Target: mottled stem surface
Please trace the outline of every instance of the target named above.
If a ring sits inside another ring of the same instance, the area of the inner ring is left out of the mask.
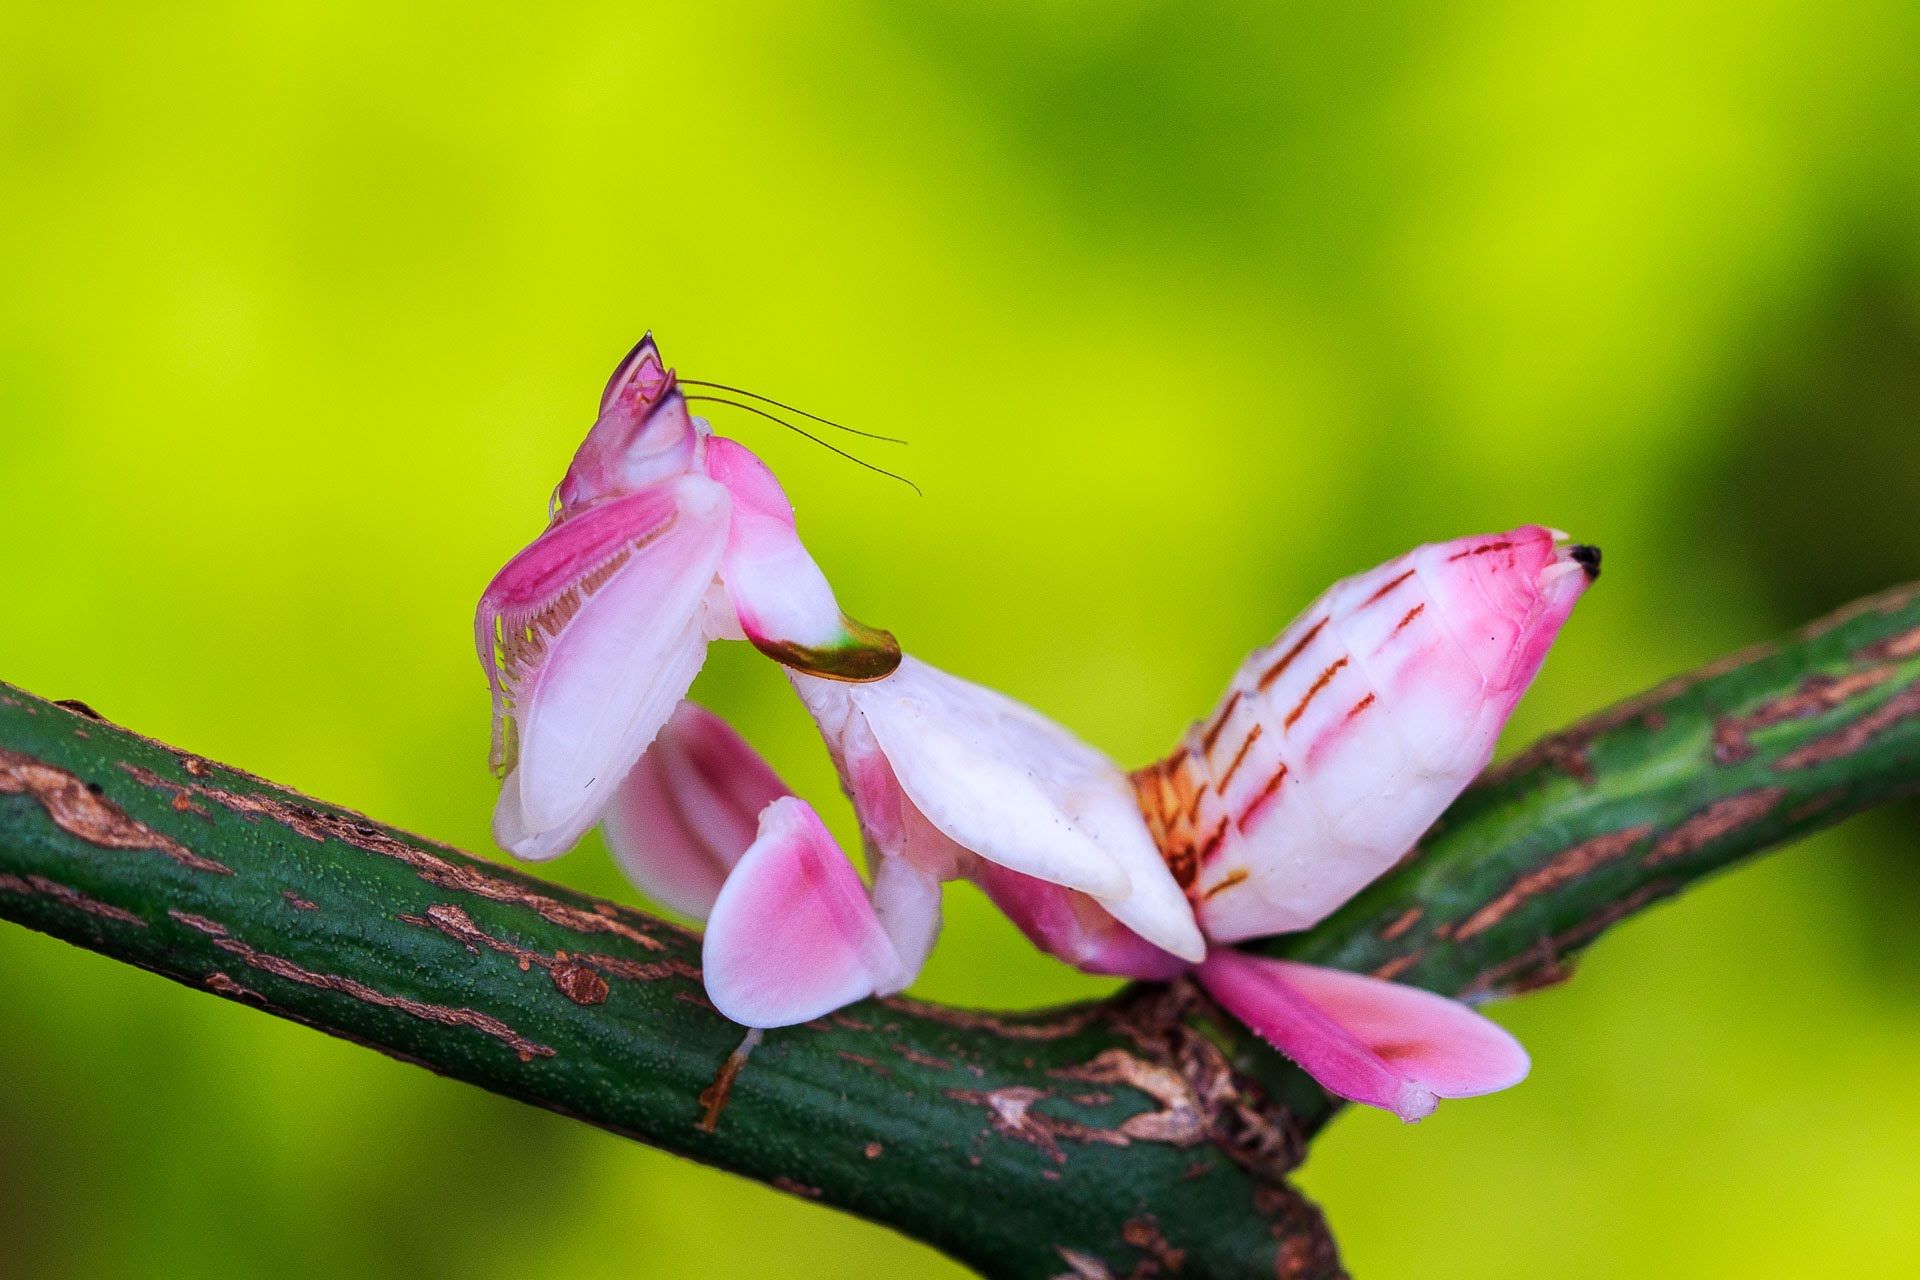
[[[1221,1015],[1188,984],[1134,987],[1109,1000],[1019,1016],[967,1012],[898,999],[867,1002],[808,1026],[769,1033],[740,1066],[740,1030],[715,1014],[700,989],[698,938],[675,926],[466,855],[109,725],[85,710],[0,686],[0,916],[440,1072],[889,1224],[992,1276],[1337,1277],[1341,1265],[1318,1212],[1284,1180],[1335,1107],[1312,1083]],[[1734,861],[1920,785],[1920,592],[1905,590],[1863,602],[1772,648],[1738,655],[1546,740],[1470,789],[1404,863],[1312,933],[1267,943],[1272,951],[1468,995],[1506,995],[1565,977],[1571,956],[1617,921]]]

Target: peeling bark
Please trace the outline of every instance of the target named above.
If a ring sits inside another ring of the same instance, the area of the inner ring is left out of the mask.
[[[1439,936],[1463,942],[1496,926],[1532,900],[1554,892],[1592,873],[1596,868],[1624,856],[1645,841],[1653,829],[1646,823],[1622,830],[1603,833],[1578,843],[1518,877],[1515,882],[1457,925],[1443,926]]]
[[[391,1009],[422,1020],[446,1026],[470,1028],[503,1043],[525,1063],[537,1057],[552,1057],[556,1050],[525,1038],[499,1018],[470,1009],[432,1004],[383,992],[356,978],[312,971],[281,955],[271,954],[233,937],[222,924],[187,912],[169,910],[168,915],[184,926],[209,936],[217,949],[232,954],[248,966],[285,981],[338,994],[383,1009]]]
[[[27,795],[35,800],[56,827],[88,844],[104,849],[158,852],[192,870],[231,875],[230,869],[214,859],[199,855],[174,840],[128,817],[121,809],[101,798],[99,784],[83,782],[78,776],[16,752],[0,749],[0,794]]]
[[[43,895],[85,914],[92,915],[101,919],[140,928],[146,928],[146,922],[138,915],[107,903],[96,900],[77,890],[39,875],[19,876],[0,873],[0,892]]]

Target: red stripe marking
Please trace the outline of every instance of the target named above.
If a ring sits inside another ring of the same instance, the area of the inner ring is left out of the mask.
[[[1449,557],[1450,562],[1469,557],[1482,555],[1512,548],[1513,544],[1510,540],[1502,540],[1459,552]]]
[[[1258,688],[1263,690],[1280,677],[1291,663],[1311,644],[1326,624],[1327,619],[1322,618],[1271,667],[1258,681]]]
[[[1214,723],[1205,733],[1202,740],[1203,754],[1210,755],[1214,745],[1240,700],[1241,692],[1235,689],[1223,705]]]
[[[1380,600],[1414,575],[1416,570],[1408,569],[1382,586],[1362,603],[1358,608],[1364,608]]]
[[[1288,773],[1288,767],[1284,763],[1267,783],[1253,801],[1236,820],[1236,825],[1243,831],[1247,830],[1247,825],[1264,805],[1277,791]]]
[[[1200,848],[1197,855],[1197,862],[1203,863],[1214,855],[1226,835],[1227,819],[1222,817],[1210,835]]]
[[[1223,795],[1233,775],[1241,765],[1255,741],[1261,736],[1264,727],[1256,722],[1244,740],[1228,768],[1215,784],[1216,791]]]
[[[1369,693],[1349,710],[1346,718],[1350,720],[1371,706],[1376,700],[1375,694]]]
[[[1391,634],[1397,634],[1425,610],[1425,602],[1416,605],[1405,614],[1396,625]]]
[[[1350,658],[1343,656],[1323,670],[1314,683],[1285,719],[1283,728],[1290,729],[1301,717],[1311,702],[1332,680],[1337,673],[1348,664]]]
[[[1250,874],[1247,868],[1241,867],[1229,872],[1217,883],[1202,894],[1203,900],[1209,900],[1216,895],[1237,885],[1247,880]]]

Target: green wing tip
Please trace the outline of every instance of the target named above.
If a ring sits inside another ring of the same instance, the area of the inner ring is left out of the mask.
[[[786,666],[818,677],[848,682],[869,682],[883,679],[897,669],[902,659],[902,651],[891,632],[867,626],[843,614],[842,621],[848,639],[840,644],[829,646],[809,646],[774,640],[753,642],[761,651]]]

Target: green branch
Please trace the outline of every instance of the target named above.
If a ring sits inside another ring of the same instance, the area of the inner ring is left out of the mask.
[[[996,1017],[897,1000],[868,1002],[806,1027],[769,1033],[735,1077],[722,1071],[741,1037],[702,997],[697,938],[673,925],[478,860],[0,685],[0,916],[423,1066],[889,1224],[993,1276],[1336,1276],[1340,1265],[1318,1214],[1283,1180],[1334,1108],[1313,1084],[1178,982],[1034,1015]],[[1724,865],[1912,789],[1920,782],[1920,592],[1869,600],[1772,650],[1738,656],[1545,741],[1465,794],[1412,858],[1311,933],[1270,943],[1275,951],[1465,994],[1509,994],[1565,976],[1569,957],[1613,923]]]

